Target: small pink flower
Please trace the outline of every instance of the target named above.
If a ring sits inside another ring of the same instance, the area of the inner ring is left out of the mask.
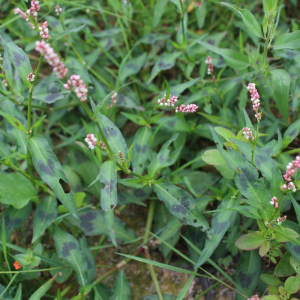
[[[286,172],[283,176],[286,181],[290,182],[293,175],[300,167],[300,156],[296,156],[295,160],[294,160],[286,166]]]
[[[95,134],[88,134],[85,139],[85,141],[88,145],[90,149],[94,149],[97,144],[97,138],[93,135]]]
[[[87,89],[85,84],[83,84],[83,80],[81,79],[80,75],[73,74],[67,82],[67,84],[62,85],[68,90],[72,89],[71,88],[71,86],[75,87],[74,92],[75,90],[76,95],[80,100],[81,102],[85,102],[87,98],[87,95],[88,89]]]
[[[207,74],[208,74],[210,75],[213,71],[213,67],[212,60],[210,56],[208,56],[205,62],[208,66]]]
[[[2,82],[6,88],[8,85],[6,79],[3,79]]]
[[[248,141],[248,139],[251,139],[253,142],[254,138],[254,137],[250,128],[246,127],[243,128],[243,133]]]
[[[254,295],[249,298],[246,300],[259,300],[261,299],[257,296],[259,295]]]
[[[255,116],[257,119],[258,121],[261,117],[261,112],[260,114],[258,110],[260,105],[260,96],[255,86],[255,83],[249,83],[247,87],[247,88],[251,94],[251,98],[253,109],[256,113]]]
[[[31,82],[33,82],[35,80],[35,76],[31,71],[28,75],[27,80]]]
[[[116,105],[117,99],[117,94],[118,96],[117,92],[114,91],[110,91],[114,94],[111,95],[111,105],[110,103],[107,107],[107,109],[109,109],[114,106]]]
[[[162,105],[166,106],[170,106],[174,107],[176,102],[178,101],[178,97],[174,96],[174,95],[169,97],[171,98],[167,99],[166,98],[166,93],[162,99],[158,99],[158,101],[157,101],[159,105],[164,106]]]
[[[51,37],[48,34],[49,30],[48,27],[48,23],[46,20],[40,28],[39,26],[40,33],[40,37],[41,35],[42,39],[48,39]]]
[[[62,7],[61,9],[59,5],[56,5],[55,8],[56,15],[59,16],[62,11]]]
[[[277,198],[275,197],[274,196],[270,202],[270,204],[274,206],[276,210],[278,207]]]
[[[191,113],[196,112],[196,111],[198,108],[198,106],[194,104],[190,104],[186,105],[182,104],[180,107],[176,107],[176,113],[180,111],[180,112],[187,113]]]

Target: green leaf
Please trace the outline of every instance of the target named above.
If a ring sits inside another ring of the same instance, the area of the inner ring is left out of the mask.
[[[239,129],[238,127],[227,121],[223,119],[222,118],[222,117],[210,115],[205,113],[198,113],[203,116],[210,121],[210,122],[214,124],[221,125],[235,129]]]
[[[290,192],[289,194],[288,194],[290,198],[294,208],[296,215],[298,223],[299,225],[300,223],[300,206],[294,198]]]
[[[294,294],[298,292],[300,284],[300,277],[298,276],[290,276],[285,282],[284,286],[288,294]]]
[[[165,53],[161,55],[159,59],[157,61],[152,69],[150,78],[147,83],[148,85],[158,74],[158,73],[162,71],[163,70],[167,70],[171,68],[175,65],[177,57],[182,53],[179,52],[174,52],[170,54]]]
[[[289,96],[290,83],[291,81],[290,76],[285,70],[281,69],[276,69],[278,70],[272,70],[271,73],[273,89],[273,97],[277,107],[284,118],[286,119],[288,118]]]
[[[22,300],[22,284],[20,283],[16,294],[14,300]]]
[[[274,44],[274,50],[287,49],[299,49],[300,47],[300,30],[297,31],[281,35],[277,38]]]
[[[120,271],[115,281],[113,293],[109,300],[130,300],[130,287],[126,278],[126,275],[124,271]]]
[[[7,175],[0,173],[0,202],[8,205],[12,205],[14,208],[19,209],[27,205],[30,200],[37,200],[36,190],[32,184],[29,179],[18,173],[11,174]],[[17,189],[11,188],[17,185]]]
[[[130,120],[135,123],[139,125],[143,126],[147,124],[146,120],[142,117],[135,114],[132,114],[121,112],[122,116],[123,115]]]
[[[66,268],[56,269],[50,270],[50,274],[53,276],[55,276],[58,272],[58,276],[56,276],[55,281],[58,283],[62,283],[66,281],[69,278],[73,271],[72,267],[68,267]],[[59,263],[65,266],[69,263],[64,259],[60,258],[59,258],[57,254],[55,253],[51,256],[51,260],[55,262]],[[50,264],[50,267],[56,267],[56,265]]]
[[[147,52],[144,52],[143,54],[137,57],[130,60],[126,63],[125,63],[123,68],[121,70],[120,76],[120,80],[121,82],[125,82],[125,81],[129,76],[137,74],[141,69],[144,65],[147,57]]]
[[[56,276],[52,278],[44,284],[39,287],[30,297],[29,300],[40,300],[47,292],[51,287]]]
[[[291,256],[290,259],[290,264],[298,275],[300,275],[300,267],[299,269],[300,265],[300,262],[293,256]]]
[[[26,133],[14,127],[6,120],[5,121],[5,125],[7,132],[15,138],[16,144],[17,144],[19,148],[19,152],[23,153],[21,154],[26,154],[27,152],[27,143],[26,139],[27,137]],[[9,114],[13,116],[21,122],[24,128],[27,128],[27,122],[25,117],[22,113],[17,107],[16,105],[9,100],[6,100],[2,102],[2,111]]]
[[[211,234],[208,222],[205,218],[199,211],[196,205],[196,201],[194,199],[189,193],[182,189],[170,183],[163,183],[154,185],[154,190],[160,200],[164,202],[166,206],[170,213],[181,220],[185,223],[194,227],[199,227],[200,230],[206,233],[209,238],[211,238]]]
[[[280,279],[275,276],[274,276],[270,274],[261,274],[260,277],[265,283],[269,285],[273,285],[275,286],[280,284],[281,283]]]
[[[238,248],[242,250],[253,250],[261,246],[266,240],[266,238],[258,232],[254,232],[249,234],[244,235],[237,239],[236,243],[235,243]]]
[[[114,226],[114,213],[113,211],[117,204],[117,184],[116,161],[107,161],[103,163],[100,169],[100,182],[104,185],[101,189],[101,207],[104,213],[104,216],[106,223],[107,228],[111,239],[116,248],[117,244]]]
[[[187,281],[185,285],[180,292],[176,299],[177,300],[182,300],[186,297],[185,296],[190,288],[191,285],[195,277],[197,270],[195,271],[195,275],[191,275],[190,277]]]
[[[219,166],[226,165],[228,166],[227,163],[223,157],[217,149],[212,149],[205,151],[202,155],[202,157],[203,161],[207,163],[209,165]]]
[[[94,288],[94,293],[95,297],[94,300],[106,300],[110,298],[111,296],[111,291],[108,287],[101,283],[98,283]]]
[[[262,300],[280,300],[281,298],[277,295],[267,295],[269,296],[265,296],[260,299]]]
[[[156,28],[159,23],[164,12],[164,9],[166,5],[168,2],[168,0],[156,0],[156,3],[154,9],[154,15],[153,24],[153,28]]]
[[[259,212],[265,220],[272,220],[272,213],[268,209],[270,206],[270,200],[272,197],[264,183],[260,180],[258,180],[258,173],[254,166],[251,165],[242,155],[231,149],[227,149],[227,151],[223,150],[224,141],[216,132],[212,127],[210,127],[211,133],[219,151],[224,158],[227,162],[230,167],[238,173],[234,177],[235,182],[241,194],[250,200],[247,204],[256,203],[265,206],[266,210],[260,210]]]
[[[45,119],[47,115],[44,115],[44,116],[40,118],[37,122],[32,125],[30,130],[31,130],[36,127],[39,127],[42,123],[44,119]]]
[[[32,72],[32,68],[30,62],[30,61],[27,55],[24,51],[11,41],[7,43],[4,40],[1,35],[0,38],[3,42],[8,51],[8,54],[11,61],[18,72],[21,78],[27,87],[30,88],[31,84],[28,80],[27,78],[30,72],[31,73]]]
[[[240,259],[236,269],[235,279],[237,284],[238,284],[237,289],[248,297],[252,296],[256,287],[260,274],[259,270],[261,270],[261,258],[258,253],[259,252],[255,251],[247,251],[243,252]],[[244,297],[237,293],[236,292],[235,297],[236,300],[240,300],[245,299]]]
[[[293,268],[290,264],[290,261],[291,253],[287,251],[283,256],[279,262],[276,266],[274,271],[274,275],[278,277],[287,277],[295,273],[294,269]],[[289,243],[285,244],[287,245],[293,243],[291,242]]]
[[[206,239],[205,246],[201,253],[201,254],[196,264],[195,268],[197,268],[204,264],[211,256],[216,248],[217,248],[228,229],[231,223],[231,218],[235,212],[229,211],[222,211],[220,212],[216,212],[213,216],[211,226],[211,231],[212,239]],[[223,199],[221,204],[217,209],[225,209],[230,208],[239,202],[239,200],[235,198],[229,196]]]
[[[86,194],[87,193],[82,192],[78,192],[74,194],[74,200],[76,207],[77,208],[81,208],[83,203],[84,198],[85,200]],[[69,212],[68,211],[67,208],[63,205],[59,205],[58,208],[58,214],[65,213]]]
[[[5,72],[5,76],[9,84],[12,85],[13,83],[13,74],[12,65],[8,54],[8,50],[6,46],[4,49],[4,53],[2,63],[3,69]]]
[[[65,259],[68,263],[74,269],[76,274],[76,278],[78,282],[81,286],[85,286],[87,282],[87,263],[84,256],[82,252],[79,244],[75,237],[63,230],[56,226],[54,226],[53,238],[54,240],[57,253],[58,257]]]
[[[71,224],[76,226],[80,228],[87,236],[91,236],[104,235],[109,236],[108,229],[104,226],[98,226],[105,223],[104,212],[98,209],[91,209],[87,208],[78,212],[79,216],[79,221],[72,216],[66,217]],[[136,237],[135,233],[131,230],[126,229],[125,224],[123,221],[116,217],[114,217],[114,229],[117,239],[125,242],[129,242],[135,239]]]
[[[177,133],[170,139],[165,143],[159,152],[153,159],[150,164],[148,170],[148,174],[150,178],[153,178],[158,171],[166,167],[174,164],[178,157],[183,146],[179,147],[170,154],[170,149],[168,149],[171,143],[176,140],[179,134]]]
[[[2,115],[8,123],[12,125],[13,127],[26,133],[27,133],[27,131],[22,124],[21,121],[20,121],[12,115],[4,112],[2,111],[0,111],[0,115]]]
[[[152,134],[152,129],[147,126],[144,127],[139,129],[136,134],[134,140],[134,144],[132,150],[132,164],[133,172],[137,173],[138,174],[142,174],[146,165],[147,159],[148,159],[151,148],[150,147],[150,141]]]
[[[33,231],[32,244],[40,237],[42,236],[45,231],[52,223],[56,217],[57,215],[57,201],[55,197],[53,196],[47,196],[40,202],[35,211],[33,219]]]
[[[242,18],[245,25],[251,33],[261,38],[262,37],[262,33],[261,28],[259,24],[253,15],[249,10],[245,9],[241,9],[237,6],[236,5],[223,2],[220,3],[231,8],[235,10]]]
[[[152,296],[146,296],[140,299],[141,300],[160,300],[159,296],[155,295],[150,295]],[[176,296],[175,296],[168,294],[163,294],[164,300],[176,300]]]
[[[74,217],[78,218],[77,211],[73,196],[71,193],[66,194],[63,189],[60,183],[60,179],[67,183],[69,183],[62,169],[61,165],[59,161],[51,149],[46,139],[37,133],[28,140],[28,146],[32,156],[32,160],[36,170],[41,177],[43,181],[49,185],[54,192],[57,197],[62,203],[70,212]]]
[[[205,1],[203,1],[201,5],[201,7],[196,7],[195,11],[196,15],[197,23],[199,29],[203,28],[203,27],[205,23],[206,14],[207,10],[207,6]]]
[[[259,253],[261,257],[264,257],[270,250],[270,241],[265,241],[260,247],[259,249]]]
[[[126,143],[122,134],[117,126],[109,119],[105,116],[98,112],[97,115],[98,124],[102,130],[105,137],[113,153],[114,154],[118,154],[119,151],[121,151],[126,162],[127,158],[127,152],[128,152]],[[121,162],[120,158],[118,157],[119,162]]]
[[[285,133],[283,137],[283,144],[282,148],[284,149],[285,148],[299,135],[300,131],[300,119],[299,119],[289,126]]]
[[[71,33],[80,31],[82,29],[87,25],[85,24],[84,24],[80,26],[75,28],[64,31],[54,35],[55,36],[52,36],[50,40],[47,42],[50,44],[54,43],[56,41],[62,37],[63,37]]]
[[[226,64],[230,67],[234,69],[244,69],[248,67],[249,65],[249,61],[247,56],[241,53],[228,49],[222,49],[211,45],[203,41],[198,40],[194,42],[198,43],[209,50],[220,55],[224,58]]]
[[[296,239],[299,237],[299,234],[293,230],[289,228],[281,227],[277,230],[279,230],[283,232],[286,235],[282,235],[279,231],[276,232],[276,241],[279,242],[288,242],[291,240],[287,237],[290,237]]]
[[[79,243],[84,256],[87,263],[87,275],[86,280],[87,278],[87,284],[91,284],[93,282],[96,270],[95,261],[94,259],[91,251],[85,237],[83,236],[82,235],[79,239]]]

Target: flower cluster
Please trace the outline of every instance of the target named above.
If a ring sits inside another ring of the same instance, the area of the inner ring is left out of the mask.
[[[205,62],[208,66],[207,74],[208,74],[210,75],[213,71],[213,67],[212,60],[210,56],[208,56]]]
[[[251,139],[253,142],[254,138],[254,137],[250,128],[246,127],[243,128],[243,133],[248,141],[248,139]]]
[[[278,225],[281,225],[283,221],[284,222],[287,218],[287,216],[283,216],[285,217],[278,217],[277,220],[276,219]]]
[[[125,161],[123,155],[121,151],[118,152],[118,153],[121,160],[122,164],[125,164]]]
[[[182,104],[180,107],[176,107],[176,114],[179,111],[185,113],[191,113],[196,112],[196,109],[197,111],[198,106],[194,104],[190,104],[186,105]]]
[[[118,95],[117,92],[113,91],[110,91],[113,93],[111,97],[111,105],[110,103],[107,107],[107,109],[109,109],[114,106],[116,105],[117,95]]]
[[[100,141],[99,145],[100,143],[100,147],[104,152],[106,150],[106,146],[104,142]]]
[[[290,163],[287,165],[286,170],[287,168],[285,175],[283,175],[284,179],[287,181],[291,181],[291,179],[293,175],[297,170],[299,167],[300,169],[300,156],[296,156],[295,160],[294,160]]]
[[[61,9],[59,5],[56,5],[55,8],[56,15],[59,16],[62,11],[62,7]]]
[[[292,190],[294,192],[296,192],[296,187],[294,183],[293,182],[289,182],[288,185],[284,184],[281,186],[281,190],[283,191],[287,190],[285,189]]]
[[[253,109],[256,113],[255,116],[258,120],[260,117],[260,113],[258,111],[260,104],[260,96],[255,86],[255,83],[249,83],[247,87],[247,88],[251,94],[251,99],[253,107]]]
[[[20,8],[16,8],[13,10],[14,14],[20,14],[21,17],[27,21],[29,21],[29,19],[28,14],[36,20],[37,20],[38,12],[39,11],[40,11],[39,1],[31,1],[31,6],[26,12],[26,13],[21,10]],[[31,23],[28,24],[33,28],[34,28],[34,25]]]
[[[202,3],[202,1],[197,1],[196,3],[196,7],[201,7]]]
[[[58,55],[50,45],[44,41],[37,41],[35,50],[39,52],[44,55],[45,55],[45,58],[49,64],[53,67],[53,71],[57,74],[59,78],[62,78],[68,75],[68,70],[60,59]]]
[[[274,196],[270,202],[270,204],[274,206],[275,208],[276,209],[277,209],[279,205],[278,206],[277,200],[276,196],[275,198]]]
[[[178,101],[178,97],[174,96],[170,96],[170,98],[168,99],[166,99],[166,93],[162,99],[158,99],[158,104],[162,106],[162,105],[169,106],[174,106],[177,101]]]
[[[95,134],[88,134],[85,139],[85,141],[88,145],[90,149],[94,149],[97,144],[97,138],[93,135]]]
[[[259,300],[261,299],[257,296],[259,295],[254,295],[249,298],[246,300]]]
[[[44,39],[48,39],[51,37],[48,34],[49,30],[48,27],[48,23],[46,20],[40,28],[39,26],[40,34],[41,38]]]
[[[28,75],[27,80],[31,82],[33,82],[35,80],[35,76],[31,71]]]
[[[74,75],[71,75],[69,80],[66,82],[68,83],[63,85],[65,89],[70,90],[72,85],[74,88],[75,86],[75,91],[76,95],[80,100],[81,102],[85,102],[87,98],[87,93],[88,89],[87,89],[85,84],[84,84],[82,79],[81,79],[80,75],[72,74]]]

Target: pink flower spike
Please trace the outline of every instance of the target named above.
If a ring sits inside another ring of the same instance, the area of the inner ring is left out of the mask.
[[[212,60],[210,56],[208,56],[205,62],[208,66],[207,74],[210,75],[213,71],[213,67]]]
[[[61,9],[59,5],[56,5],[55,8],[56,15],[59,16],[62,11],[62,7]]]
[[[253,142],[254,138],[254,137],[250,128],[246,127],[243,128],[243,133],[248,141],[250,138]]]
[[[76,95],[80,100],[81,102],[85,102],[87,98],[87,94],[88,90],[83,82],[80,77],[80,75],[73,74],[72,76],[71,74],[69,81],[68,79],[68,83],[63,86],[68,90],[71,89],[71,84],[73,87],[77,87],[74,90],[76,94]]]
[[[94,149],[97,144],[97,138],[93,135],[95,134],[88,134],[85,139],[85,141],[88,145],[90,149]]]
[[[198,106],[194,104],[190,104],[186,105],[182,104],[180,107],[176,107],[175,113],[176,111],[176,113],[180,111],[180,112],[187,113],[191,113],[196,112],[196,111],[198,108]]]
[[[46,20],[40,28],[39,26],[40,33],[40,37],[41,35],[42,39],[48,39],[51,37],[48,34],[49,30],[48,27],[48,23]]]

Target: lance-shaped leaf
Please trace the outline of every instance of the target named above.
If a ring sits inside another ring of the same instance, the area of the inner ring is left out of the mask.
[[[260,170],[262,174],[269,182],[271,186],[269,191],[272,193],[272,197],[279,197],[281,192],[280,187],[281,182],[283,181],[281,173],[274,160],[264,151],[257,146],[256,146],[254,150],[253,158],[254,165]],[[252,156],[252,152],[251,145],[247,143],[234,139],[230,139],[238,148],[242,152],[249,162],[251,162]]]
[[[253,15],[249,10],[245,9],[241,9],[236,5],[223,2],[220,3],[231,8],[235,10],[242,18],[245,25],[251,33],[259,37],[262,37],[262,33],[261,28],[259,24]]]
[[[83,235],[81,238],[80,236],[79,242],[84,256],[87,263],[87,275],[86,280],[87,278],[87,284],[93,283],[92,282],[94,278],[96,269],[95,265],[95,261],[92,254],[88,244],[85,237]]]
[[[2,111],[0,111],[0,115],[2,115],[8,123],[16,129],[20,130],[26,133],[27,133],[27,130],[26,130],[21,122],[22,121],[20,121],[12,115],[8,113],[6,113]]]
[[[270,193],[264,183],[260,180],[258,180],[258,173],[255,168],[246,159],[246,158],[234,150],[230,149],[225,150],[223,149],[224,141],[217,133],[212,127],[210,127],[211,133],[219,151],[224,158],[232,169],[237,172],[234,177],[235,182],[241,194],[250,200],[248,203],[250,206],[252,202],[270,206],[270,202],[272,197]],[[272,214],[270,211],[260,210],[261,216],[266,220],[272,220]]]
[[[38,300],[42,299],[42,298],[47,292],[51,287],[53,283],[55,278],[58,275],[55,275],[55,276],[41,286],[30,296],[29,300]]]
[[[121,300],[119,299],[126,300],[130,300],[130,287],[126,278],[126,275],[124,271],[120,271],[115,281],[114,286],[113,294],[110,298],[109,300]]]
[[[289,118],[288,117],[289,97],[290,82],[291,82],[290,76],[285,70],[281,69],[279,69],[271,71],[272,82],[273,88],[273,97],[276,104],[280,112],[285,119]]]
[[[124,138],[118,127],[109,119],[98,111],[97,116],[98,123],[107,141],[107,142],[113,153],[114,154],[118,154],[120,150],[121,151],[126,162],[127,158],[127,152],[128,152],[126,143]],[[120,158],[118,156],[118,160],[121,162]]]
[[[85,24],[84,24],[80,26],[75,28],[64,31],[57,34],[51,37],[50,41],[48,43],[52,44],[53,43],[62,37],[63,37],[71,33],[80,31],[82,29],[87,25]]]
[[[3,68],[5,72],[6,80],[7,78],[8,83],[12,85],[13,83],[13,74],[12,65],[8,54],[8,50],[6,46],[4,49],[4,53],[2,63]]]
[[[272,156],[278,153],[282,147],[283,146],[283,142],[281,133],[279,129],[278,127],[276,131],[278,135],[278,141],[274,140],[271,141],[266,144],[262,149],[265,153],[271,156]]]
[[[296,49],[300,48],[300,30],[297,31],[281,35],[277,38],[274,44],[274,50],[287,49]]]
[[[170,154],[170,150],[169,147],[172,142],[176,140],[179,134],[178,133],[175,135],[165,143],[159,152],[153,159],[150,164],[148,171],[149,177],[153,178],[157,172],[163,168],[171,165],[174,164],[178,157],[183,146],[179,147]]]
[[[117,184],[116,161],[107,161],[103,163],[100,169],[100,182],[104,185],[101,189],[101,207],[104,212],[105,219],[107,228],[109,232],[110,237],[116,248],[117,244],[114,226],[114,211],[113,211],[117,204]]]
[[[203,264],[210,258],[214,251],[220,243],[224,235],[230,226],[231,222],[231,218],[235,212],[233,211],[222,211],[220,212],[216,212],[213,217],[211,225],[211,231],[212,239],[206,239],[205,246],[201,253],[201,254],[195,266],[195,269],[199,267]],[[224,200],[223,198],[222,204],[217,208],[223,209],[230,208],[239,203],[239,199],[228,196]]]
[[[68,263],[75,271],[78,282],[81,286],[85,286],[87,283],[87,263],[79,245],[77,239],[70,234],[56,226],[55,225],[53,237],[58,257],[65,259]]]
[[[293,205],[296,215],[297,219],[299,225],[300,223],[300,206],[292,195],[293,194],[289,193],[289,196]]]
[[[6,120],[5,121],[5,125],[7,132],[15,138],[16,144],[18,145],[20,153],[26,154],[27,150],[26,140],[27,136],[26,133],[14,127]],[[28,127],[27,126],[27,122],[25,117],[22,113],[17,107],[16,105],[9,100],[6,100],[2,102],[2,111],[11,115],[15,118],[20,121],[24,128]]]
[[[260,275],[261,265],[261,258],[259,255],[257,250],[253,251],[247,251],[243,252],[240,259],[236,269],[235,281],[238,284],[237,289],[244,294],[250,298],[255,289]],[[245,298],[236,292],[235,299],[240,300],[244,300]]]
[[[144,66],[147,55],[147,54],[145,51],[143,54],[135,58],[130,60],[126,63],[125,64],[121,70],[120,79],[121,82],[123,82],[127,79],[126,78],[130,76],[138,73],[143,66]]]
[[[22,300],[22,284],[20,283],[16,294],[14,300]]]
[[[0,202],[8,205],[12,205],[14,208],[19,209],[27,205],[30,200],[37,200],[36,190],[29,179],[17,173],[6,175],[0,173]],[[18,188],[17,189],[11,188],[17,184]]]
[[[283,149],[287,147],[299,134],[300,130],[300,119],[289,126],[285,133],[283,137]]]
[[[25,83],[28,88],[30,88],[31,84],[28,80],[28,74],[32,72],[32,68],[28,57],[24,51],[11,41],[7,43],[4,40],[0,35],[0,39],[4,42],[6,49],[7,47],[9,57],[14,66],[17,70],[24,83]]]
[[[153,24],[153,28],[157,27],[160,21],[164,11],[164,9],[168,1],[169,0],[156,0],[156,3],[154,9],[154,15]]]
[[[60,162],[51,149],[46,139],[37,133],[28,140],[28,146],[32,156],[32,160],[36,170],[41,177],[43,181],[49,185],[54,192],[57,197],[62,203],[70,212],[73,215],[78,219],[77,211],[73,196],[71,193],[66,194],[63,189],[60,183],[60,179],[67,183],[69,183],[62,169]]]
[[[139,129],[136,134],[135,136],[134,143],[131,153],[132,153],[132,165],[133,171],[137,173],[138,174],[142,174],[146,165],[147,160],[149,156],[150,148],[150,144],[149,144],[151,136],[152,136],[152,131],[149,127],[145,126],[145,127]]]
[[[244,69],[248,67],[249,65],[249,61],[247,56],[241,53],[228,49],[222,49],[211,45],[203,41],[198,40],[194,42],[196,42],[203,46],[209,50],[218,54],[222,56],[229,67],[236,69]]]
[[[154,185],[154,190],[160,200],[164,202],[166,206],[170,213],[181,220],[185,223],[194,227],[199,227],[200,230],[206,233],[209,238],[211,238],[211,234],[208,222],[205,218],[199,211],[197,207],[197,204],[193,197],[186,191],[170,183],[162,183]]]
[[[57,201],[55,197],[53,196],[47,196],[40,202],[36,209],[34,213],[33,222],[33,231],[32,244],[41,236],[42,236],[45,231],[53,222],[57,215]]]

